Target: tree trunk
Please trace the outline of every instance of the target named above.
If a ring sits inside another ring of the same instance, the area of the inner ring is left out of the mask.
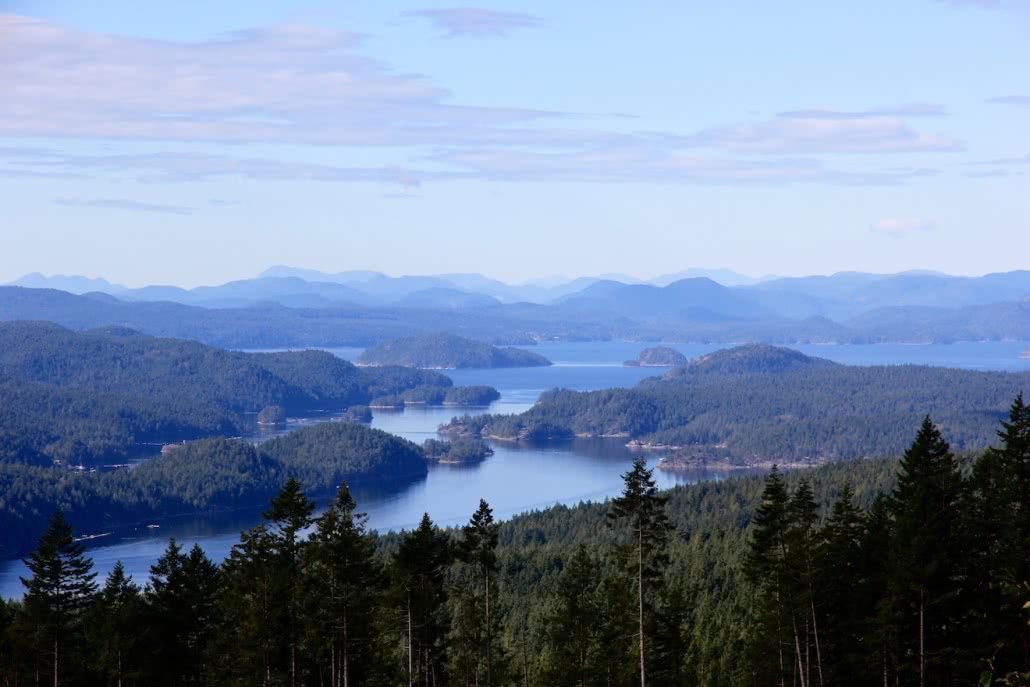
[[[924,633],[924,590],[920,588],[919,617],[919,681],[920,687],[925,687],[925,656]]]
[[[407,618],[408,652],[408,679],[409,687],[412,687],[413,683],[413,649],[412,626],[411,608],[410,589],[407,592]]]
[[[642,525],[638,525],[638,614],[639,636],[640,671],[641,687],[646,687],[644,630],[643,613],[643,583],[642,570],[643,538]]]
[[[820,687],[824,687],[824,680],[822,664],[816,613],[814,603],[812,599],[811,604],[812,618],[816,655],[817,671]]]
[[[343,619],[342,673],[343,687],[349,687],[349,654],[347,618],[345,611]]]
[[[492,634],[490,610],[490,582],[489,569],[485,573],[485,610],[486,632],[486,687],[492,687]]]
[[[54,644],[54,670],[53,681],[54,687],[59,687],[58,670],[58,641],[55,637]]]

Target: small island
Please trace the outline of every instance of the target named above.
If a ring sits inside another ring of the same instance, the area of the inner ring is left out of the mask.
[[[286,424],[287,416],[285,409],[277,405],[273,405],[264,407],[258,414],[257,421],[260,426],[282,426]]]
[[[443,464],[468,464],[482,461],[495,452],[481,440],[469,438],[459,438],[448,441],[443,441],[435,439],[426,439],[421,448],[427,460]]]
[[[677,367],[686,365],[689,361],[684,355],[674,349],[663,346],[645,348],[635,359],[625,361],[623,366],[632,367]]]
[[[376,367],[394,365],[432,369],[501,368],[548,366],[552,364],[548,359],[536,353],[513,347],[500,348],[484,342],[468,339],[450,334],[433,334],[384,341],[365,350],[356,361],[359,366]]]
[[[371,409],[367,406],[363,405],[356,405],[348,408],[341,416],[342,421],[363,424],[371,423],[373,416]]]

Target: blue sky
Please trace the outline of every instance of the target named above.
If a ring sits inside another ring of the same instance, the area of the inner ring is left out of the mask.
[[[1020,0],[803,1],[488,3],[461,6],[424,2],[327,3],[315,2],[0,2],[0,182],[4,211],[0,224],[0,283],[31,271],[102,276],[127,284],[174,283],[190,286],[250,276],[277,262],[326,270],[375,269],[397,274],[475,271],[512,281],[544,276],[622,272],[644,277],[695,267],[726,267],[754,275],[935,269],[964,275],[1030,267],[1030,3]]]

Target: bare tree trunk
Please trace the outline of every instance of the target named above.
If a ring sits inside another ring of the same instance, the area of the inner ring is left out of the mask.
[[[118,687],[122,687],[122,659],[120,645],[117,651],[117,662],[118,676],[117,681]]]
[[[641,687],[646,687],[645,656],[643,610],[643,588],[642,565],[643,544],[642,527],[638,522],[638,614],[639,636],[640,669]]]
[[[806,687],[805,675],[797,623],[795,612],[792,607],[791,613],[794,636],[795,648],[799,670],[800,687]]]
[[[816,613],[814,604],[814,600],[811,600],[812,619],[816,654],[817,673],[818,675],[820,687],[824,687],[824,680],[822,664]]]
[[[53,681],[54,687],[58,687],[59,685],[58,672],[59,674],[58,665],[58,650],[59,648],[58,641],[55,637],[54,644],[54,672]]]
[[[343,619],[342,673],[343,687],[349,687],[349,654],[347,618],[345,611]]]
[[[412,654],[413,650],[412,627],[411,607],[410,590],[407,590],[407,624],[408,646],[408,679],[409,687],[412,687],[413,683],[413,658]]]
[[[490,580],[489,569],[485,573],[485,610],[486,632],[486,687],[492,687],[492,632],[490,610]]]
[[[925,687],[925,671],[924,618],[924,591],[920,589],[919,624],[919,665],[920,687]]]

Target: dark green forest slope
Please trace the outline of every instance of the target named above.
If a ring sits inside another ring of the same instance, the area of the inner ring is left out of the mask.
[[[385,432],[353,423],[329,422],[303,428],[256,446],[241,440],[209,439],[188,443],[168,454],[144,462],[129,470],[85,473],[19,464],[0,464],[0,560],[22,554],[38,536],[53,511],[60,508],[77,530],[96,534],[123,526],[143,524],[152,519],[197,512],[224,511],[263,504],[289,476],[301,479],[313,491],[332,491],[343,479],[355,484],[405,482],[425,476],[427,459],[419,446]]]
[[[140,442],[166,442],[216,435],[237,435],[253,424],[256,413],[266,406],[282,406],[290,415],[368,404],[373,398],[427,388],[441,397],[453,398],[456,404],[467,398],[484,396],[482,388],[467,396],[455,391],[449,378],[436,372],[390,367],[362,369],[327,352],[240,353],[221,350],[190,341],[154,338],[116,327],[79,334],[50,323],[18,322],[0,324],[0,408],[0,463],[87,465],[122,460]]]
[[[1030,373],[983,372],[919,366],[844,366],[789,350],[758,344],[719,351],[632,388],[582,392],[556,390],[545,393],[531,410],[512,416],[488,415],[456,418],[442,430],[457,435],[480,435],[520,441],[578,435],[624,437],[639,445],[672,447],[687,458],[724,459],[743,464],[812,460],[816,461],[899,454],[908,441],[911,428],[929,411],[960,450],[981,449],[993,442],[996,424],[1005,415],[1010,398],[1030,386]]]
[[[552,364],[543,356],[533,352],[511,347],[499,348],[488,343],[473,340],[450,334],[438,333],[427,335],[389,340],[372,346],[362,352],[357,361],[359,365],[375,366],[386,365],[400,365],[418,368],[455,369],[476,368],[538,367]]]

